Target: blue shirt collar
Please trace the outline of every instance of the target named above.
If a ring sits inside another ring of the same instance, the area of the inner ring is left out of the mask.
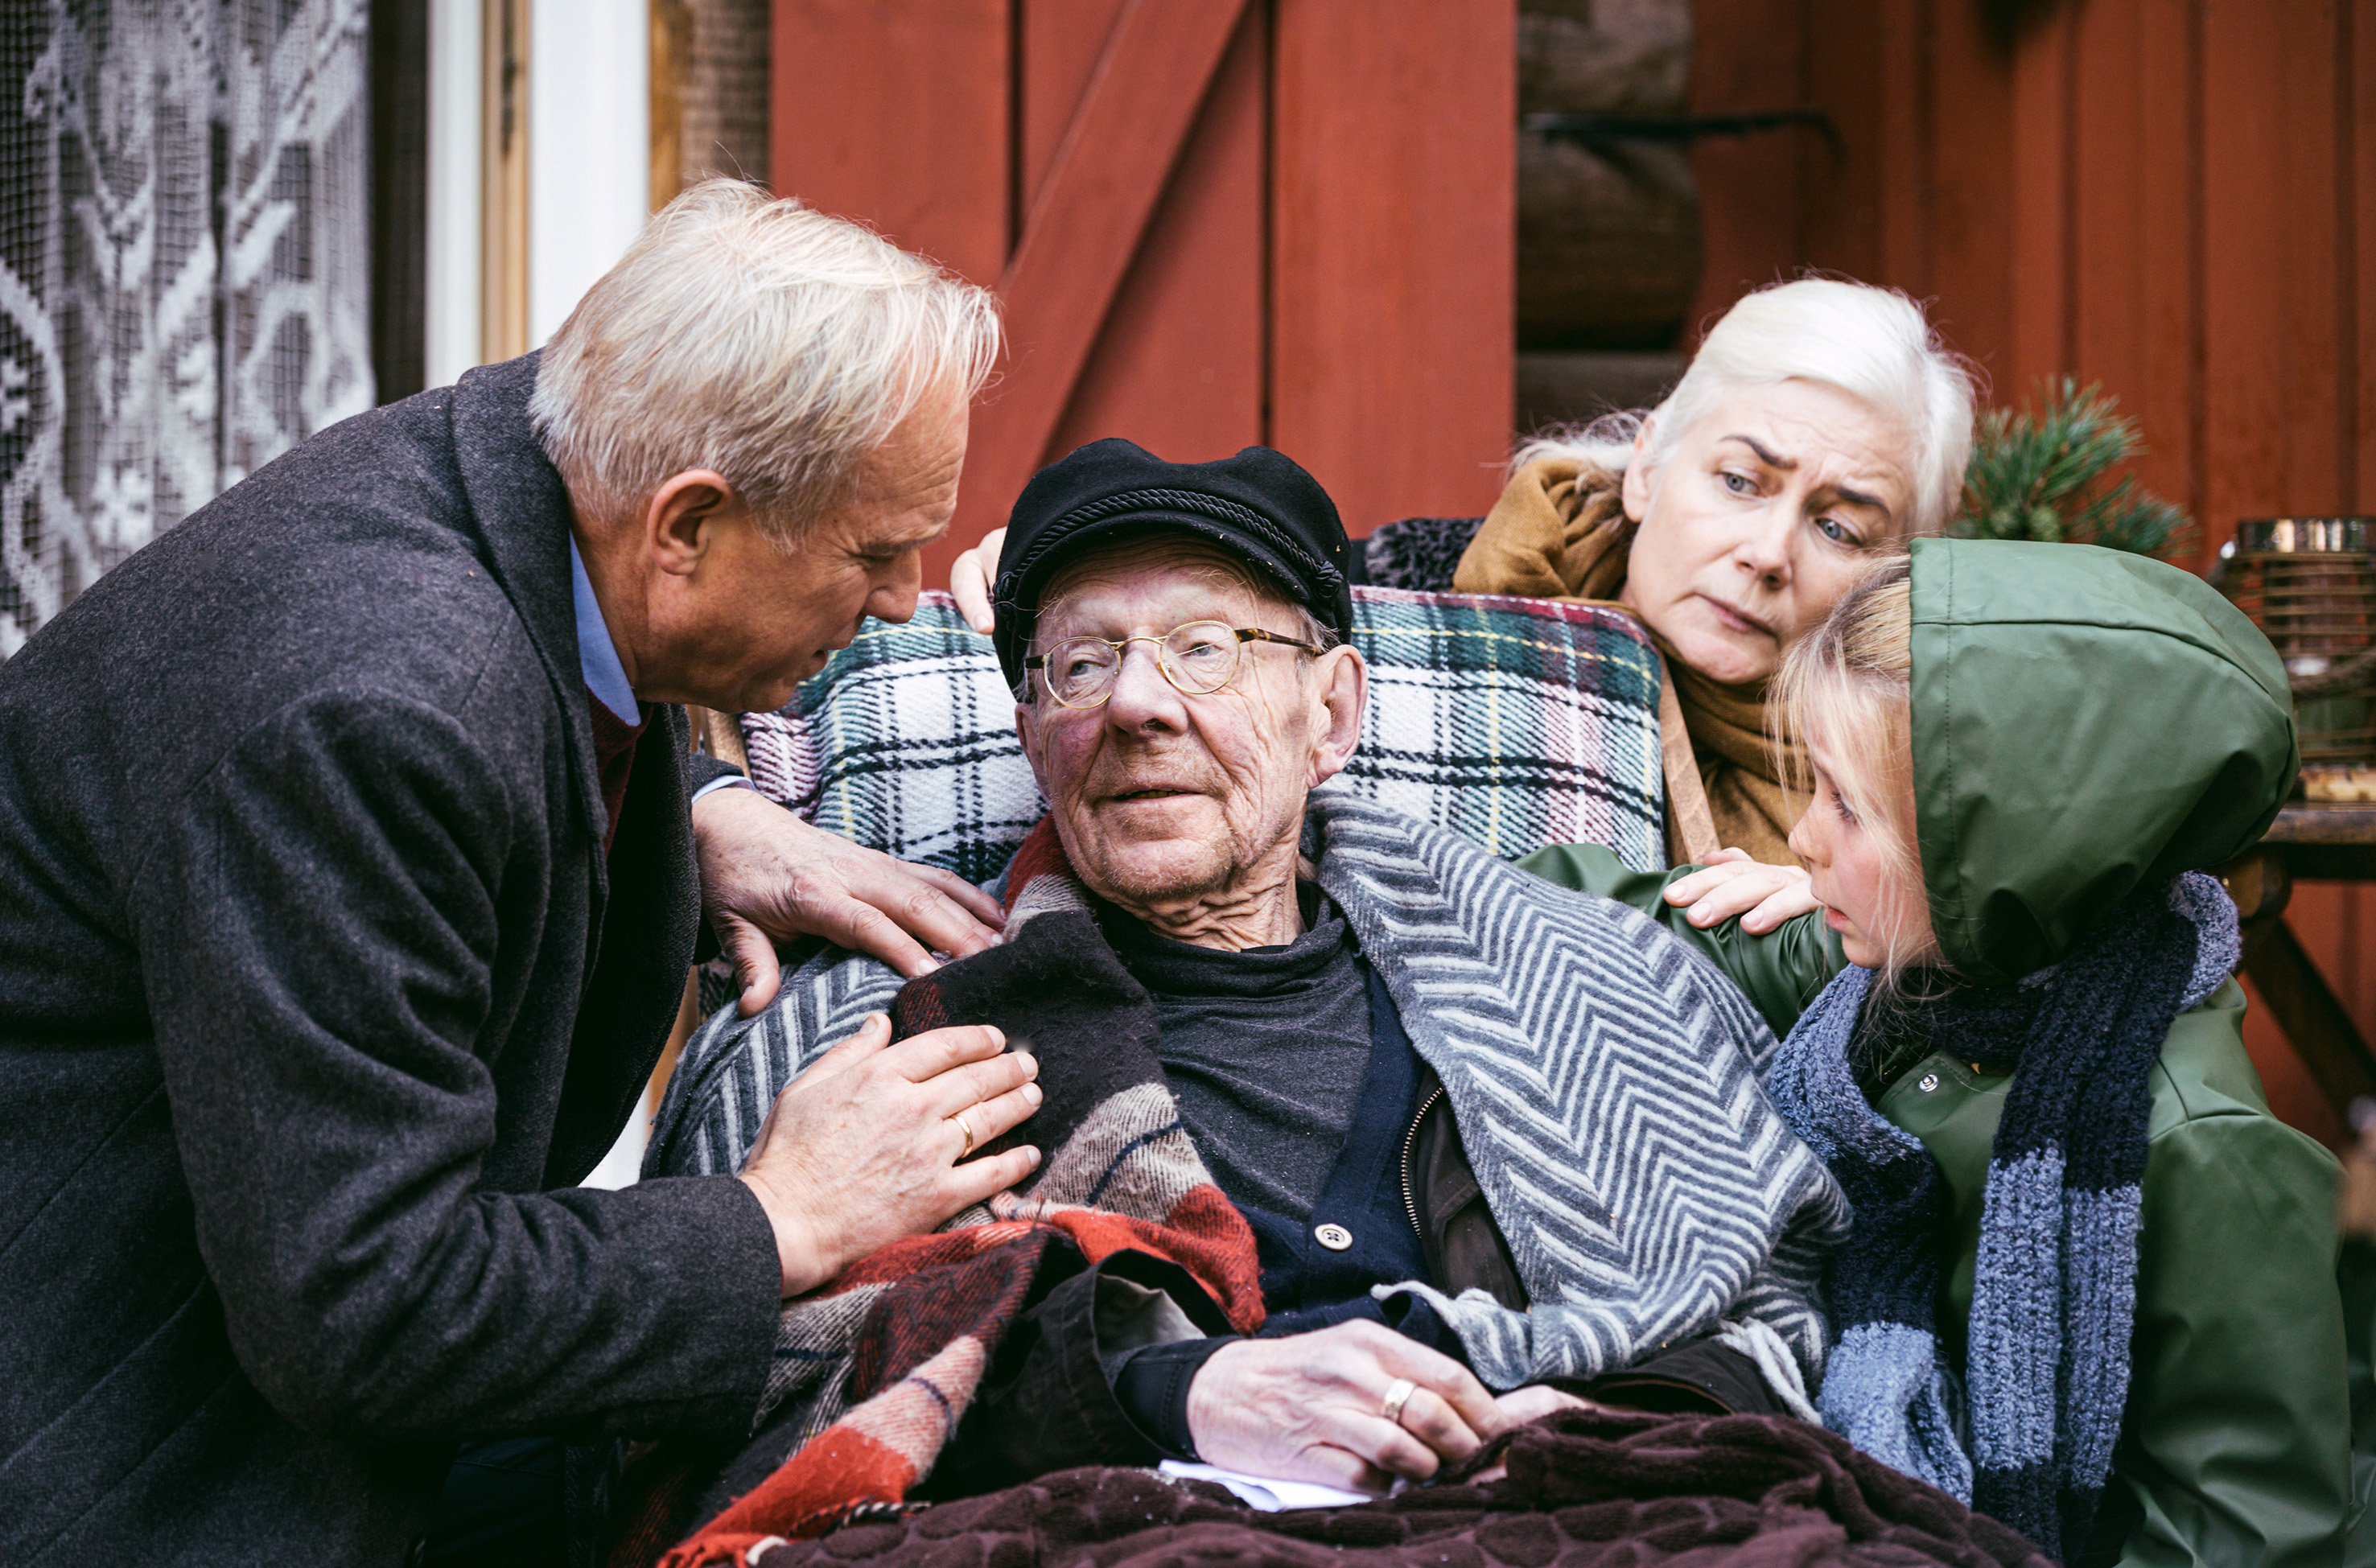
[[[568,543],[582,677],[589,691],[613,716],[631,728],[641,721],[639,706],[610,635],[573,534]]]

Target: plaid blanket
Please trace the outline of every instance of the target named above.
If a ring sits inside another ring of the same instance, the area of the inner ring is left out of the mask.
[[[864,1509],[898,1503],[930,1469],[967,1410],[999,1344],[1051,1264],[1070,1271],[1127,1250],[1151,1254],[1184,1267],[1240,1332],[1253,1333],[1264,1320],[1254,1240],[1245,1222],[1213,1182],[1182,1124],[1156,1059],[1151,1006],[1081,911],[1023,925],[1006,944],[902,987],[891,1010],[900,1038],[958,1020],[1003,1023],[1015,1037],[1028,1021],[1047,1097],[1028,1130],[1049,1152],[1027,1197],[1008,1192],[930,1235],[905,1239],[868,1256],[824,1289],[786,1306],[757,1422],[772,1473],[660,1560],[667,1568],[691,1568],[740,1557],[765,1536],[814,1536]],[[647,1562],[672,1534],[684,1487],[647,1488],[613,1562]],[[1146,1012],[1143,1029],[1111,1031],[1114,1004],[1134,995]]]
[[[1633,618],[1602,608],[1548,600],[1356,588],[1354,642],[1370,667],[1370,697],[1360,749],[1334,788],[1460,834],[1492,853],[1511,856],[1551,843],[1598,842],[1640,870],[1664,866],[1664,790],[1657,724],[1660,676],[1657,655]],[[905,626],[873,622],[781,710],[741,719],[754,784],[820,826],[904,859],[940,865],[980,884],[996,875],[1045,810],[1014,731],[1014,704],[987,638],[969,631],[946,594],[928,593]]]

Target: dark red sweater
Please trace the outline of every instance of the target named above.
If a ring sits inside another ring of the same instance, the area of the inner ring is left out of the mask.
[[[616,833],[634,760],[635,749],[649,719],[638,705],[639,719],[632,727],[622,720],[588,689],[587,700],[592,725],[592,737],[606,819],[605,849],[606,858]]]

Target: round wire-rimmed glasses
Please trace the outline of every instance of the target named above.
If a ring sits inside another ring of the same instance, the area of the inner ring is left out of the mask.
[[[1182,624],[1162,637],[1142,636],[1115,640],[1088,636],[1068,638],[1024,660],[1027,671],[1038,671],[1052,701],[1070,708],[1094,708],[1108,701],[1117,680],[1125,648],[1136,642],[1155,643],[1158,670],[1174,687],[1187,695],[1209,695],[1226,687],[1238,672],[1242,645],[1252,642],[1277,644],[1315,655],[1327,651],[1316,646],[1259,628],[1234,628],[1220,621],[1202,620]]]

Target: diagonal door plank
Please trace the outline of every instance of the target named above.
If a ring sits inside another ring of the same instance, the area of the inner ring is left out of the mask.
[[[1248,0],[1131,0],[1115,25],[1031,208],[1000,288],[1010,341],[1007,373],[973,416],[969,456],[954,536],[968,540],[1004,522],[1008,508],[1038,466],[1060,422]]]

